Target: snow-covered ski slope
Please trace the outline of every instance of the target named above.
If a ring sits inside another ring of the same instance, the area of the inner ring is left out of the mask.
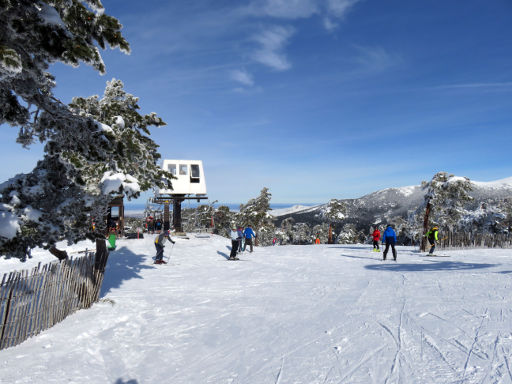
[[[110,255],[101,301],[88,310],[79,311],[54,327],[16,347],[0,351],[0,383],[187,383],[365,383],[512,383],[512,250],[486,250],[442,251],[443,258],[422,257],[411,248],[398,247],[398,262],[380,260],[381,254],[371,252],[371,246],[326,245],[255,247],[255,252],[240,254],[241,261],[227,262],[229,240],[220,237],[198,238],[191,235],[189,240],[177,239],[168,266],[152,265],[153,235],[141,240],[118,240],[118,249]],[[164,251],[167,256],[171,251],[170,244]]]

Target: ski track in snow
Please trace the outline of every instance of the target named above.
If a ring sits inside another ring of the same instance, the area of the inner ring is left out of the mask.
[[[77,312],[52,328],[18,346],[0,351],[0,383],[108,383],[112,384],[175,383],[269,383],[273,384],[304,383],[443,384],[512,383],[512,333],[510,283],[512,259],[510,250],[476,250],[448,251],[450,260],[425,260],[411,248],[398,247],[398,262],[383,261],[371,252],[371,246],[341,245],[254,247],[256,252],[239,255],[249,263],[226,263],[224,254],[229,253],[229,240],[218,237],[178,239],[167,266],[152,265],[154,251],[152,235],[142,240],[118,240],[118,248],[109,258],[101,300],[90,309]]]

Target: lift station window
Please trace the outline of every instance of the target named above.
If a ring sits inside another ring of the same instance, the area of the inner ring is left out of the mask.
[[[114,218],[119,218],[120,214],[120,207],[118,206],[112,206],[111,209],[111,217]]]
[[[198,164],[191,164],[191,171],[190,182],[193,183],[199,183],[200,181],[200,169]]]
[[[168,172],[172,173],[171,174],[175,176],[177,175],[176,164],[169,164],[168,167]]]
[[[188,173],[188,165],[184,164],[180,164],[182,165],[179,165],[179,174],[182,175],[187,175]]]

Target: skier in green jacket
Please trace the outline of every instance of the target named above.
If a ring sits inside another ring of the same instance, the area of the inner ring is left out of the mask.
[[[433,226],[431,230],[427,232],[426,236],[429,242],[431,247],[429,253],[429,254],[433,254],[435,249],[436,243],[439,241],[438,236],[438,228],[437,226]]]

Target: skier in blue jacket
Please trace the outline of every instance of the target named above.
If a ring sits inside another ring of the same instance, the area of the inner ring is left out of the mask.
[[[245,252],[245,248],[248,244],[250,247],[250,252],[253,252],[253,247],[252,238],[256,236],[253,230],[250,225],[244,230],[245,243],[243,249]]]
[[[387,254],[390,246],[391,246],[394,260],[396,261],[397,257],[397,253],[395,248],[396,240],[397,242],[396,234],[391,225],[388,225],[382,237],[382,242],[384,246],[385,243],[385,249],[383,255],[383,260],[386,260]]]

